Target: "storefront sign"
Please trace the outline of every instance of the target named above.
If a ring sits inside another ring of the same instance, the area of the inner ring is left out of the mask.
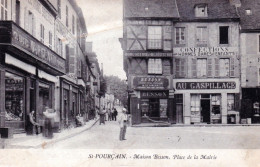
[[[153,52],[149,53],[145,52],[146,53],[125,53],[125,56],[128,57],[171,57],[174,55],[171,53],[159,53]]]
[[[238,48],[236,47],[195,47],[187,48],[189,47],[184,47],[182,48],[173,48],[173,56],[208,56],[234,56],[238,54]]]
[[[165,77],[151,77],[153,76],[149,77],[150,76],[146,77],[135,77],[133,83],[134,87],[137,89],[141,89],[145,88],[152,89],[167,89],[167,88],[169,84],[169,80]]]
[[[160,99],[164,98],[168,98],[169,94],[169,92],[167,91],[142,91],[141,94],[141,98],[160,98]]]
[[[234,82],[177,82],[176,85],[176,89],[180,90],[195,89],[236,89],[236,83]]]
[[[13,25],[12,34],[13,32],[12,39],[12,44],[18,45],[19,46],[36,56],[37,60],[38,59],[59,71],[65,73],[65,60],[59,56],[54,52],[48,48],[48,47],[37,41],[37,40],[23,32]]]

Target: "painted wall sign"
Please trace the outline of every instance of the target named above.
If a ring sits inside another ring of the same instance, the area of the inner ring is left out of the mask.
[[[169,92],[167,91],[142,91],[141,94],[141,98],[168,98],[169,94]]]
[[[193,89],[236,89],[236,83],[234,82],[177,82],[176,85],[176,89],[180,90]]]
[[[167,89],[167,88],[169,85],[169,80],[165,77],[154,77],[150,76],[152,77],[146,76],[148,77],[135,77],[133,81],[133,84],[136,89]]]
[[[36,58],[52,67],[61,72],[65,73],[65,59],[61,58],[61,57],[51,50],[46,46],[41,43],[32,37],[28,35],[21,30],[19,30],[19,28],[13,25],[12,26],[12,44],[18,45],[19,46],[36,56]]]
[[[154,52],[149,53],[145,52],[146,53],[125,53],[125,56],[130,57],[171,57],[174,55],[171,53],[152,53]]]
[[[184,47],[182,48],[173,48],[173,56],[208,56],[234,56],[238,54],[238,48],[236,47],[193,47],[187,48],[189,47]]]

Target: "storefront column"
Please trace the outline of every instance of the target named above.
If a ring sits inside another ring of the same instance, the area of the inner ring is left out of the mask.
[[[190,104],[190,100],[191,98],[190,93],[185,93],[184,96],[184,112],[183,110],[184,114],[183,112],[184,118],[184,124],[188,125],[191,124],[191,111],[190,111],[191,109]]]
[[[35,110],[36,114],[36,122],[40,122],[39,114],[40,116],[39,111],[40,113],[39,99],[39,82],[37,79],[35,82],[35,91],[36,97],[35,95],[36,107],[36,112]]]
[[[220,99],[222,99],[221,106],[222,104],[221,109],[222,123],[223,124],[227,124],[227,93],[221,93],[222,98]]]
[[[169,120],[171,124],[174,122],[174,98],[173,97],[169,97],[168,102],[168,106]]]
[[[0,128],[4,128],[5,126],[5,71],[2,69],[0,69]]]

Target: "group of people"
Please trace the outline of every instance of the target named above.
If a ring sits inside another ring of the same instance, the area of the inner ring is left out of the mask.
[[[112,120],[116,121],[117,119],[118,112],[117,112],[116,108],[113,108],[111,112],[111,109],[106,109],[104,106],[100,111],[98,107],[96,107],[97,112],[96,110],[96,112],[100,115],[100,126],[102,123],[105,124],[105,121],[114,121]]]

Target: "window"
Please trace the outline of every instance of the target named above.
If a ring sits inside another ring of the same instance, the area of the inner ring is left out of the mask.
[[[59,38],[57,38],[57,44],[56,49],[57,55],[58,53],[61,57],[62,55],[62,48],[63,50],[62,44],[62,40]]]
[[[0,16],[0,20],[7,20],[8,13],[7,12],[7,8],[8,4],[7,0],[1,0],[0,9],[0,13],[1,11]]]
[[[224,58],[219,60],[220,70],[219,68],[220,71],[220,75],[219,73],[220,77],[229,77],[230,71],[230,59],[228,58]]]
[[[206,46],[207,44],[207,40],[208,36],[207,27],[197,27],[196,35],[197,45],[201,45]]]
[[[43,44],[44,42],[44,35],[45,31],[44,33],[45,29],[44,27],[41,23],[40,28],[41,31],[40,36],[40,40]]]
[[[185,77],[185,68],[186,60],[184,59],[175,59],[176,71],[176,76],[177,78],[184,77]]]
[[[5,120],[8,121],[23,121],[24,115],[24,92],[25,94],[24,87],[25,85],[24,78],[20,77],[20,76],[7,72],[5,74]]]
[[[35,35],[33,34],[34,30],[34,16],[32,12],[30,11],[28,11],[28,31],[31,35]]]
[[[160,26],[149,26],[148,29],[148,49],[162,49],[162,27]]]
[[[198,17],[207,17],[208,16],[207,9],[207,4],[199,4],[195,6],[195,16]]]
[[[52,50],[52,43],[53,37],[52,32],[49,31],[49,46]]]
[[[66,6],[66,25],[68,28],[69,24],[68,19],[69,21],[68,16],[68,6]]]
[[[20,25],[20,1],[18,0],[16,0],[16,4],[15,9],[16,7],[15,11],[16,9],[16,19],[15,20],[16,24]]]
[[[185,27],[176,27],[176,44],[185,44]]]
[[[201,59],[197,59],[197,77],[206,77],[207,75],[207,59],[205,58],[199,58]]]
[[[228,44],[229,42],[229,35],[228,30],[229,32],[229,26],[220,26],[219,29],[219,40],[220,44]]]
[[[162,60],[160,59],[149,59],[148,62],[148,74],[162,74]]]
[[[245,11],[246,15],[252,15],[252,10],[250,9],[246,9]]]
[[[235,95],[233,94],[227,94],[227,110],[230,111],[235,109],[235,106],[234,108],[235,105],[234,106],[235,103]]]
[[[61,0],[58,0],[57,5],[58,3],[58,17],[61,18]]]
[[[72,31],[74,35],[75,33],[75,18],[76,17],[72,16]]]
[[[212,111],[212,115],[215,115],[220,114],[220,108],[221,96],[219,95],[212,95],[211,97]]]

